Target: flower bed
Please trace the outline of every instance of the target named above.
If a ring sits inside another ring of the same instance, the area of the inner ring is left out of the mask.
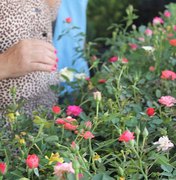
[[[88,42],[86,49],[86,56],[89,61],[91,73],[91,78],[85,78],[85,75],[76,73],[68,69],[61,70],[62,82],[71,79],[77,79],[73,82],[67,82],[76,89],[70,94],[64,94],[65,100],[59,105],[54,105],[52,110],[41,109],[35,112],[32,119],[25,116],[25,112],[22,112],[16,102],[9,108],[6,118],[10,126],[10,135],[7,134],[6,129],[1,130],[0,152],[1,160],[0,166],[1,178],[8,179],[18,179],[22,180],[33,179],[61,179],[72,180],[77,179],[90,180],[141,179],[176,179],[176,165],[175,161],[176,155],[175,147],[176,141],[175,129],[176,125],[176,82],[176,19],[174,15],[176,8],[175,4],[171,4],[165,12],[159,17],[155,17],[147,27],[143,26],[136,28],[132,23],[136,16],[134,15],[132,5],[127,10],[126,27],[114,24],[109,28],[112,32],[112,38],[98,38],[94,43]],[[107,49],[102,53],[99,49],[100,45]],[[132,31],[128,30],[132,25]]]

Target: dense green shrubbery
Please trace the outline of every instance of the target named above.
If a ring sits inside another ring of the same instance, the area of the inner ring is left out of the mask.
[[[106,36],[108,35],[107,28],[108,28],[110,24],[115,23],[119,22],[121,25],[123,17],[125,13],[125,10],[129,4],[133,4],[134,6],[136,5],[138,0],[126,0],[122,1],[114,0],[96,0],[98,1],[93,0],[89,0],[87,15],[88,15],[88,38],[89,40],[93,38],[98,37]]]

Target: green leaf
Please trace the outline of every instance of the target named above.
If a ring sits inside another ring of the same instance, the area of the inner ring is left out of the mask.
[[[103,173],[104,174],[98,174],[94,176],[93,176],[92,180],[113,180],[115,179],[110,177],[110,176]]]
[[[169,165],[169,159],[168,159],[164,156],[165,155],[155,154],[155,158],[158,160],[156,161],[158,164],[165,165]]]
[[[171,173],[173,171],[173,167],[172,167],[168,165],[161,165],[161,168],[166,172]]]
[[[159,98],[161,97],[161,92],[158,88],[155,93],[156,93],[156,97]]]
[[[58,136],[54,135],[48,137],[44,140],[47,142],[57,142],[59,140]]]

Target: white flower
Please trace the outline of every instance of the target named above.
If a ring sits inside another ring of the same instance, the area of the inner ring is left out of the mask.
[[[151,46],[142,46],[141,48],[148,52],[154,52],[155,48]]]
[[[173,147],[174,145],[168,138],[167,136],[162,136],[164,137],[160,137],[158,141],[153,143],[154,145],[158,145],[157,148],[158,151],[162,150],[163,151],[167,151],[168,149]]]
[[[66,66],[65,68],[61,69],[59,73],[60,73],[60,81],[62,82],[66,82],[68,80],[69,81],[73,81],[74,77],[74,73],[73,70],[69,70]]]
[[[81,80],[86,79],[87,75],[84,73],[76,73],[75,76],[75,78]]]

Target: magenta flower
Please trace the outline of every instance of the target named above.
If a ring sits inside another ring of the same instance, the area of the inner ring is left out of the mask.
[[[108,61],[112,63],[113,62],[114,62],[118,61],[118,57],[116,56],[114,56],[110,58],[109,59]]]
[[[145,31],[145,34],[148,36],[152,36],[153,32],[151,29],[147,28]]]
[[[159,17],[155,17],[153,20],[153,25],[163,24],[164,23],[163,19]]]
[[[164,14],[165,17],[170,18],[171,14],[169,11],[165,11]]]
[[[174,31],[176,31],[176,25],[174,25],[173,28]]]
[[[174,105],[176,102],[176,98],[175,98],[171,96],[162,96],[158,101],[159,103],[166,106],[166,107],[170,107],[174,106]]]
[[[129,43],[129,45],[131,49],[132,50],[136,50],[138,48],[137,44],[131,43]]]
[[[70,105],[69,107],[68,105],[66,112],[68,116],[72,115],[77,116],[79,116],[82,111],[83,111],[82,108],[81,108],[78,106],[74,105]]]

